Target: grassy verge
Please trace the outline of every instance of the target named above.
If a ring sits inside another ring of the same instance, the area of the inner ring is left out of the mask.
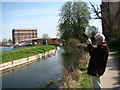
[[[87,72],[88,61],[87,60],[83,66],[82,66],[80,70],[82,71],[82,75],[81,78],[82,76],[82,81],[80,83],[79,87],[82,88],[93,88],[92,83],[92,76],[88,75]]]
[[[117,59],[118,65],[119,67],[118,68],[120,71],[120,48],[114,47],[110,47],[110,51],[112,55],[113,54]]]
[[[51,50],[55,48],[55,46],[49,45],[39,45],[37,46],[33,46],[25,48],[12,50],[8,51],[3,51],[2,54],[2,63],[3,63],[15,60],[28,57],[31,56],[41,53]]]
[[[118,63],[118,73],[120,76],[120,46],[119,48],[117,47],[110,47],[110,51],[112,55],[113,54],[117,59],[116,59]],[[118,78],[118,82],[120,85],[120,78]]]

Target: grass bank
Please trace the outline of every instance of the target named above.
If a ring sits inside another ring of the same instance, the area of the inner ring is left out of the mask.
[[[82,72],[82,76],[80,77],[82,77],[82,81],[80,83],[79,88],[93,88],[92,83],[92,76],[91,76],[87,74],[88,60],[86,60],[86,61],[82,67],[81,67],[80,71]]]
[[[63,81],[64,81],[63,85],[58,87],[59,88],[84,88],[88,89],[89,88],[93,88],[92,83],[92,76],[91,76],[87,74],[87,70],[88,60],[86,60],[81,68],[77,70],[74,70],[76,71],[72,73],[65,76]]]
[[[63,83],[60,87],[61,88],[92,88],[92,77],[87,74],[87,70],[89,57],[88,53],[86,52],[87,48],[88,47],[86,47],[81,44],[80,44],[78,40],[77,40],[72,39],[68,41],[64,47],[65,53],[64,51],[63,57],[64,55],[64,62],[65,62],[67,63],[63,66],[65,66],[65,70],[63,74],[64,74]]]
[[[55,48],[55,46],[49,45],[39,45],[37,46],[33,46],[25,48],[20,49],[16,49],[8,51],[4,51],[0,53],[2,53],[2,63],[3,63],[15,60],[28,57],[31,56],[41,53],[43,53],[47,51],[51,50]]]

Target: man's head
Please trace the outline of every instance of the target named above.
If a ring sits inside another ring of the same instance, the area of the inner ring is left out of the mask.
[[[103,34],[99,33],[95,35],[95,37],[97,45],[98,45],[102,44],[105,40],[105,36]]]

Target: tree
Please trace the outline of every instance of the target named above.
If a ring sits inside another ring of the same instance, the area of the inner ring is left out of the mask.
[[[7,41],[10,45],[12,42],[12,40],[10,39]]]
[[[48,34],[44,33],[42,37],[44,39],[49,39],[50,38]]]
[[[108,41],[111,37],[115,37],[116,39],[116,36],[120,36],[117,34],[120,32],[119,29],[120,27],[118,22],[120,19],[120,10],[119,5],[120,7],[120,2],[102,2],[101,6],[100,4],[101,10],[100,9],[98,6],[95,6],[91,3],[90,3],[92,7],[93,11],[96,15],[97,16],[93,18],[96,19],[101,19],[102,21],[103,32],[105,35]],[[114,7],[116,8],[113,8]]]
[[[7,39],[3,39],[2,41],[2,45],[8,44],[7,43]]]
[[[85,33],[89,38],[90,36],[90,38],[95,36],[95,34],[99,33],[98,28],[94,26],[88,26],[88,27],[85,32]]]
[[[84,2],[78,2],[80,1],[76,2],[72,2],[73,1],[69,2],[66,2],[61,9],[61,13],[59,14],[60,18],[59,20],[59,24],[58,28],[59,26],[58,32],[59,30],[59,34],[61,38],[67,41],[67,40],[72,39],[77,39],[82,40],[82,39],[85,35],[85,29],[88,25],[88,22],[90,18],[90,13],[88,9],[89,9],[86,3]]]

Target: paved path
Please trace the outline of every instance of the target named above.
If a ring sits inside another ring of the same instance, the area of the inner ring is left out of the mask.
[[[114,56],[110,53],[107,64],[107,66],[106,70],[104,74],[101,78],[101,82],[102,88],[119,88],[119,90],[120,90],[120,82],[119,84],[118,79],[120,79],[120,77],[118,73],[118,65],[117,61]]]

